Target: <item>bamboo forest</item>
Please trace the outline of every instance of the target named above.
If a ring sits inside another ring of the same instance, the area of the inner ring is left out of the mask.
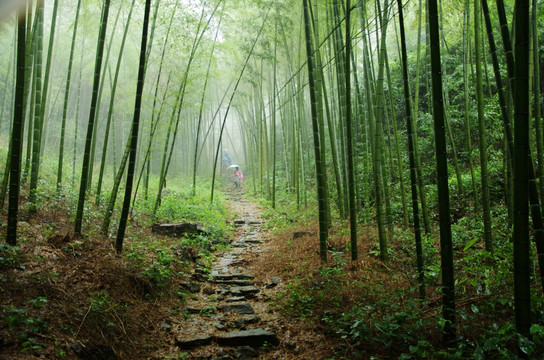
[[[170,359],[544,359],[544,0],[1,0],[0,15],[0,359],[71,359],[94,360]]]

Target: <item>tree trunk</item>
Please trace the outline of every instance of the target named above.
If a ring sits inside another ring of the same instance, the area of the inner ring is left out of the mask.
[[[131,197],[137,150],[139,124],[140,118],[142,98],[145,76],[146,53],[147,47],[148,28],[150,13],[150,6],[151,0],[146,0],[145,5],[144,17],[140,53],[139,67],[135,102],[134,115],[131,133],[131,138],[130,142],[131,146],[127,174],[127,181],[125,191],[125,195],[116,242],[116,250],[118,253],[122,252],[125,231],[127,223]]]
[[[67,76],[64,98],[62,117],[60,140],[59,149],[58,165],[57,176],[57,193],[60,193],[62,188],[63,161],[64,157],[64,147],[65,139],[66,121],[71,81],[72,69],[75,43],[79,19],[81,0],[78,0],[76,11],[76,15],[75,19],[71,45],[68,65]],[[77,119],[77,113],[76,116]]]
[[[531,320],[530,263],[530,254],[528,210],[528,185],[529,180],[528,171],[529,135],[529,0],[516,0],[515,15],[515,49],[514,80],[514,140],[515,144],[514,155],[514,231],[513,235],[514,243],[514,295],[516,330],[521,334],[528,337],[530,333]]]
[[[439,34],[437,0],[428,0],[428,10],[430,41],[433,109],[435,140],[436,162],[440,226],[441,263],[442,275],[442,294],[443,316],[445,321],[444,332],[444,343],[449,344],[455,341],[456,333],[456,315],[455,304],[453,255],[450,213],[446,143],[443,102],[443,96],[440,51],[440,38]]]
[[[22,140],[24,121],[23,117],[24,97],[25,65],[25,46],[26,24],[26,18],[24,12],[20,11],[18,15],[17,57],[17,67],[16,88],[12,131],[10,143],[11,154],[10,163],[9,190],[8,218],[6,242],[11,245],[16,245],[17,241],[17,224],[18,218],[21,164]]]
[[[90,154],[92,142],[92,138],[95,122],[96,106],[97,102],[100,76],[101,70],[105,36],[106,32],[107,22],[109,12],[110,0],[105,0],[102,16],[98,40],[93,82],[93,87],[90,110],[87,131],[81,177],[78,204],[75,223],[75,233],[79,235],[81,233],[85,200],[86,196],[88,180],[88,174],[90,170]]]

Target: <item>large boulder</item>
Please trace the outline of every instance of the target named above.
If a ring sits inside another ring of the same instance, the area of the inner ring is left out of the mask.
[[[152,232],[157,234],[169,236],[174,237],[180,237],[193,235],[211,235],[204,228],[201,223],[188,223],[166,224],[161,224],[157,223],[152,225]]]

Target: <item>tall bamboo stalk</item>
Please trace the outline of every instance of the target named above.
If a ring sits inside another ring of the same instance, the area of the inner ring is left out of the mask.
[[[351,101],[351,71],[350,67],[351,61],[351,29],[350,25],[351,11],[350,0],[347,0],[346,5],[346,14],[345,18],[346,38],[345,63],[346,95],[346,136],[348,163],[348,188],[349,200],[351,256],[352,261],[358,260],[357,241],[357,220],[356,213],[357,205],[355,201],[355,198],[354,158],[352,132],[352,125],[351,120],[352,116]]]
[[[68,64],[67,77],[65,89],[63,107],[61,127],[60,141],[59,146],[58,167],[57,174],[57,193],[60,193],[62,186],[63,164],[64,158],[64,147],[65,139],[66,123],[68,104],[71,82],[72,70],[74,53],[75,43],[76,38],[79,19],[81,0],[78,0],[75,18],[69,57]]]
[[[316,173],[317,183],[317,191],[319,211],[320,246],[320,255],[322,263],[327,261],[327,247],[328,227],[326,215],[326,202],[323,184],[322,170],[318,120],[314,73],[313,60],[313,50],[311,36],[310,23],[308,5],[308,0],[303,0],[304,19],[304,23],[306,38],[306,45],[307,63],[309,83],[310,93],[310,103],[312,122]]]
[[[81,177],[77,210],[75,224],[75,234],[81,234],[84,208],[88,181],[88,173],[90,171],[90,154],[92,142],[92,137],[95,123],[96,105],[97,101],[104,46],[104,41],[106,32],[107,22],[109,11],[110,0],[105,0],[103,9],[96,54],[94,75],[93,80],[93,89],[87,131]]]
[[[480,0],[474,0],[474,21],[475,45],[476,85],[476,97],[477,103],[479,143],[480,160],[482,203],[484,230],[484,240],[486,250],[492,252],[493,246],[491,228],[491,222],[490,205],[487,160],[487,150],[486,127],[483,108],[483,89],[482,80],[480,38]]]
[[[445,321],[444,330],[444,342],[448,344],[454,342],[456,335],[455,285],[454,278],[452,236],[451,230],[447,159],[443,101],[442,76],[440,54],[440,37],[438,23],[438,9],[436,0],[429,0],[427,9],[429,22],[432,87],[433,111],[435,139],[436,162],[440,226],[441,263],[442,275],[442,294],[443,316]]]
[[[117,83],[121,66],[125,43],[134,7],[135,0],[132,0],[129,12],[127,17],[127,21],[121,42],[117,63],[113,80],[109,103],[104,136],[103,141],[103,146],[98,180],[96,192],[96,202],[97,206],[100,204],[101,190],[108,146],[110,129],[116,95]]]
[[[529,336],[531,323],[530,257],[528,210],[528,187],[529,183],[528,168],[529,140],[529,19],[529,0],[516,0],[514,30],[515,36],[514,91],[514,211],[514,231],[513,235],[514,243],[514,295],[516,331],[525,336]]]
[[[422,299],[426,297],[423,254],[419,210],[418,205],[416,164],[414,150],[414,140],[412,111],[412,107],[410,103],[410,94],[408,72],[408,64],[406,46],[402,0],[397,0],[398,6],[401,43],[402,71],[403,75],[404,93],[406,116],[406,121],[408,140],[408,145],[410,168],[411,191],[412,201],[412,207],[416,253],[417,269],[419,285],[419,292]]]
[[[26,17],[24,11],[20,11],[18,14],[17,59],[17,66],[16,89],[13,119],[12,133],[10,143],[11,154],[10,164],[9,191],[8,218],[6,242],[11,245],[16,245],[17,241],[17,224],[18,218],[21,166],[22,139],[24,122],[23,116],[24,98],[25,66],[25,47],[26,25]]]
[[[150,6],[151,0],[146,0],[145,4],[144,17],[140,50],[139,68],[138,75],[136,94],[133,122],[131,132],[130,144],[131,144],[127,174],[127,181],[125,189],[125,196],[116,241],[116,250],[119,254],[122,250],[130,205],[132,193],[132,188],[136,162],[138,135],[142,98],[145,76],[146,53],[147,47],[149,19],[150,15]]]

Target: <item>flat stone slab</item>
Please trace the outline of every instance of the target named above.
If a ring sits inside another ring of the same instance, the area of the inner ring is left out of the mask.
[[[181,283],[180,286],[180,288],[184,290],[192,293],[196,293],[200,292],[201,288],[199,284],[193,283]]]
[[[196,337],[187,339],[176,339],[176,344],[179,348],[184,349],[190,349],[211,344],[214,339],[214,337],[209,335],[201,335]]]
[[[207,276],[201,273],[198,273],[196,272],[191,275],[191,279],[193,279],[195,281],[202,282],[206,282],[208,280]]]
[[[215,280],[214,283],[218,284],[233,285],[242,286],[246,286],[250,285],[250,280],[239,280],[235,279],[237,280]]]
[[[241,296],[237,296],[235,297],[227,298],[225,301],[229,303],[232,302],[237,302],[244,301],[245,299],[245,297]]]
[[[212,323],[218,330],[223,331],[227,330],[226,326],[222,324],[222,323],[218,321],[215,321]]]
[[[234,274],[213,274],[212,277],[215,280],[236,280],[234,279],[243,280],[251,280],[255,278],[255,275],[251,274],[232,273]]]
[[[230,293],[234,296],[246,296],[258,293],[259,289],[254,286],[250,285],[246,286],[237,286],[230,289]]]
[[[231,243],[231,245],[233,248],[247,248],[247,245],[244,244],[239,242],[235,242]]]
[[[251,324],[256,324],[260,322],[261,318],[257,316],[253,315],[249,315],[236,319],[233,324],[233,325],[238,328],[244,328],[246,325]]]
[[[221,308],[222,312],[228,312],[232,311],[236,312],[240,314],[252,314],[254,313],[253,309],[249,303],[245,302],[241,302],[239,303],[235,303],[227,305],[226,305]]]
[[[268,344],[277,345],[279,344],[279,340],[275,334],[260,328],[255,329],[239,331],[219,335],[216,338],[217,343],[221,346],[245,346],[260,347],[266,343]]]
[[[177,237],[188,235],[207,235],[208,233],[203,227],[200,223],[188,223],[166,224],[157,224],[152,224],[152,232],[163,235]]]
[[[262,242],[261,240],[255,239],[246,239],[245,242],[251,244],[261,244]]]

